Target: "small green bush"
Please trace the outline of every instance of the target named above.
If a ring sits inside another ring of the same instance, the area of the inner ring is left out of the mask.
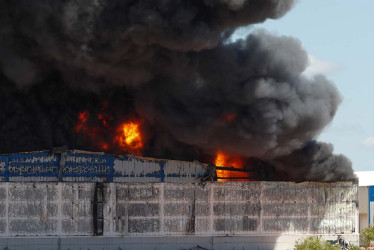
[[[374,241],[374,227],[370,227],[363,229],[360,233],[360,244],[365,247],[369,247],[368,246],[370,243],[370,241]]]
[[[312,237],[308,237],[303,240],[298,240],[295,245],[295,250],[339,250],[341,249],[339,246],[333,245],[317,236],[310,236]]]
[[[306,238],[303,240],[298,240],[295,245],[295,250],[341,250],[341,246],[337,243],[333,245],[317,236],[313,236]],[[348,246],[349,250],[361,250],[358,246],[351,244]]]
[[[349,250],[360,250],[362,249],[358,246],[351,244],[349,246]]]

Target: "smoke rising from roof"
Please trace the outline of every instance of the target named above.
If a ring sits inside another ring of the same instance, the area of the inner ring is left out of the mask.
[[[94,149],[87,140],[76,135],[74,127],[78,113],[84,108],[91,111],[100,110],[102,102],[109,102],[110,119],[114,122],[131,116],[141,117],[145,122],[148,141],[145,154],[151,156],[184,159],[198,159],[204,154],[213,154],[219,149],[231,154],[258,158],[268,162],[298,179],[331,181],[353,179],[351,164],[345,157],[332,155],[332,145],[312,141],[334,117],[341,98],[333,83],[321,75],[309,80],[302,75],[308,64],[307,55],[297,38],[273,35],[262,30],[254,31],[245,39],[230,43],[226,41],[237,27],[262,22],[269,18],[279,18],[293,6],[294,1],[223,0],[217,1],[208,0],[106,1],[80,1],[1,1],[0,54],[1,80],[0,95],[2,102],[0,109],[0,153],[42,149],[65,144],[72,148]]]

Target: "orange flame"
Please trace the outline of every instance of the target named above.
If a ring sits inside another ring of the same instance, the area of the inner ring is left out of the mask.
[[[107,151],[108,150],[109,146],[107,143],[103,142],[99,144],[99,147],[102,149],[100,150]]]
[[[82,111],[84,112],[80,112],[78,116],[78,120],[77,124],[75,128],[76,132],[78,132],[78,133],[82,131],[83,130],[87,130],[86,125],[87,121],[89,117],[89,112],[87,111]]]
[[[118,132],[115,140],[118,142],[119,146],[125,150],[126,151],[132,154],[140,154],[144,146],[143,144],[143,140],[140,127],[141,126],[140,122],[136,122],[130,121],[121,124],[118,130]]]
[[[99,120],[100,120],[103,126],[106,127],[108,126],[107,121],[105,117],[102,113],[101,113],[97,114],[98,121]]]
[[[224,167],[233,167],[239,169],[244,169],[243,164],[244,166],[242,159],[239,157],[229,156],[220,151],[218,151],[216,155],[215,161],[215,165],[217,166]],[[235,177],[233,178],[244,177],[250,177],[249,173],[245,172],[237,172],[225,170],[218,170],[217,168],[216,174],[217,172],[217,177],[230,178]],[[248,181],[248,179],[216,179],[219,181]]]
[[[119,153],[125,152],[127,153],[141,155],[144,145],[142,131],[141,132],[142,125],[141,121],[133,119],[131,121],[123,122],[117,127],[112,127],[113,118],[105,111],[108,107],[108,102],[103,102],[100,113],[92,114],[86,110],[79,113],[77,118],[77,122],[74,129],[78,133],[82,135],[85,139],[89,141],[93,147],[105,151],[113,151]]]

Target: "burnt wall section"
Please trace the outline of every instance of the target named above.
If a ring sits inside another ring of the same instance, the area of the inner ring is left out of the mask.
[[[358,235],[358,209],[357,184],[350,182],[326,183],[246,182],[234,182],[230,183],[207,183],[205,187],[190,183],[105,183],[102,192],[103,236],[156,236],[179,235],[270,235],[289,234]],[[91,236],[95,234],[95,218],[94,213],[95,189],[96,183],[0,183],[0,237],[29,236]]]
[[[206,173],[206,164],[198,162],[187,162],[172,160],[148,158],[131,155],[120,155],[122,156],[75,150],[60,153],[56,153],[45,151],[4,155],[0,155],[0,182],[55,182],[59,181],[70,182],[134,182],[138,183],[161,182],[169,182],[190,183],[199,182],[201,177]]]

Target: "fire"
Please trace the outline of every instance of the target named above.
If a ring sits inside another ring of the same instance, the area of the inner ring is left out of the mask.
[[[237,118],[237,114],[235,113],[230,113],[226,115],[225,116],[225,120],[227,123],[231,123],[232,122]]]
[[[78,114],[78,120],[77,124],[75,128],[76,132],[78,132],[78,133],[82,131],[83,130],[87,130],[86,125],[87,122],[89,117],[89,112],[87,111],[83,111]]]
[[[220,151],[218,151],[216,155],[215,161],[215,165],[217,166],[224,167],[233,167],[237,169],[244,169],[244,167],[243,160],[239,157],[233,156],[229,156]],[[217,168],[216,174],[217,172],[218,181],[248,181],[248,179],[218,179],[221,177],[226,178],[230,178],[235,177],[233,178],[244,177],[250,177],[250,174],[246,172],[237,172],[226,170],[218,170]]]
[[[104,115],[105,114],[99,113],[97,116],[98,120],[101,121],[102,125],[105,127],[107,127],[108,126],[107,121]]]
[[[106,151],[109,149],[109,145],[107,143],[103,142],[101,143],[99,144],[101,145],[99,145],[101,149],[101,150]]]
[[[130,121],[121,124],[118,130],[118,133],[115,140],[118,142],[119,146],[125,150],[126,151],[133,154],[140,154],[140,153],[144,146],[143,143],[143,139],[140,127],[140,122]]]
[[[90,143],[92,147],[98,150],[115,152],[118,153],[127,153],[141,155],[144,147],[144,144],[142,132],[142,123],[139,119],[133,118],[117,125],[114,124],[113,118],[107,111],[108,103],[104,102],[99,113],[93,114],[86,110],[79,113],[77,118],[77,122],[74,130]]]

